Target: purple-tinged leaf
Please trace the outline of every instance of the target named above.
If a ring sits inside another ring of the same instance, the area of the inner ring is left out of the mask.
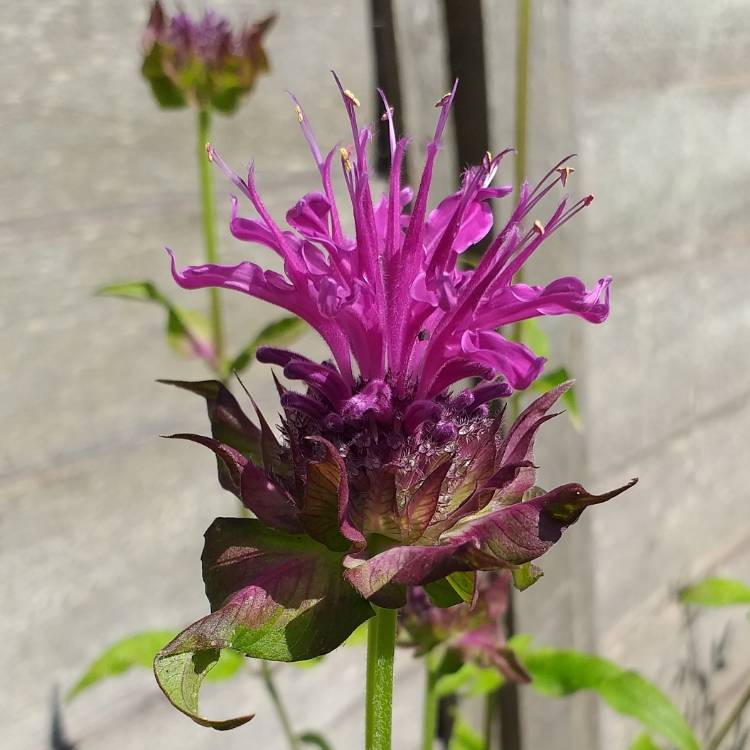
[[[499,566],[518,566],[536,559],[550,549],[561,537],[566,528],[576,522],[586,507],[604,502],[632,487],[637,480],[631,480],[628,484],[602,495],[590,495],[580,484],[566,484],[540,496],[461,522],[446,535],[453,544],[467,544],[469,558],[477,569]]]
[[[409,497],[401,517],[403,543],[411,544],[422,537],[435,514],[440,496],[441,488],[452,462],[449,457],[430,472],[413,494]]]
[[[285,460],[285,453],[283,447],[278,441],[274,433],[258,406],[254,399],[251,398],[260,427],[260,447],[262,459],[262,464],[266,470],[272,474],[283,477],[289,477],[292,473],[292,468],[287,460]]]
[[[339,645],[363,622],[373,615],[372,609],[343,578],[341,556],[305,536],[273,531],[254,519],[218,518],[207,531],[203,559],[205,589],[214,612],[185,629],[157,655],[154,665],[157,680],[171,702],[181,711],[200,724],[220,729],[228,729],[246,722],[251,716],[216,722],[201,717],[198,712],[198,694],[205,675],[216,663],[221,648],[230,648],[255,658],[283,661],[301,661],[327,653]]]
[[[164,437],[172,439],[183,439],[198,443],[207,447],[215,453],[217,461],[219,483],[224,489],[232,493],[244,502],[241,487],[241,478],[244,470],[250,463],[243,454],[218,440],[195,434],[179,433]]]
[[[294,533],[302,531],[302,525],[299,518],[299,511],[291,495],[285,490],[274,482],[260,469],[251,463],[247,463],[241,475],[241,499],[245,506],[254,513],[256,517],[266,525],[279,530]]]
[[[554,387],[567,382],[574,382],[570,374],[565,367],[560,367],[542,375],[539,379],[532,384],[531,388],[538,393],[543,393]],[[580,432],[582,428],[582,422],[580,412],[578,405],[575,386],[571,385],[563,394],[561,398],[561,405],[565,407],[568,416],[574,428]]]
[[[494,500],[506,506],[521,500],[525,491],[534,485],[535,477],[534,454],[534,443],[537,432],[541,425],[555,416],[547,414],[552,405],[572,387],[573,381],[568,381],[549,391],[530,404],[512,424],[498,451],[498,463],[502,466],[515,465],[521,467],[513,482],[507,483],[495,493]],[[496,474],[492,479],[496,485],[499,484],[500,477]]]
[[[534,460],[528,454],[530,444],[540,424],[538,420],[546,415],[549,410],[568,388],[572,385],[573,381],[568,381],[549,391],[532,402],[518,417],[511,426],[506,436],[501,443],[497,456],[505,463],[510,463],[523,460]]]
[[[385,469],[378,472],[372,472],[366,475],[362,473],[350,481],[350,503],[352,507],[351,515],[354,525],[361,529],[365,535],[379,534],[388,538],[401,540],[401,529],[396,499],[397,493],[395,472]]]
[[[364,544],[364,535],[352,524],[346,468],[340,454],[330,442],[320,437],[315,436],[308,439],[322,447],[325,456],[322,460],[308,462],[303,504],[300,518],[305,529],[310,536],[332,549],[344,551],[350,547],[351,543]]]
[[[206,401],[212,434],[215,439],[238,451],[258,465],[262,463],[261,438],[260,430],[243,412],[234,396],[223,384],[216,380],[196,381],[159,380],[158,382],[178,387],[203,397]]]
[[[471,542],[432,546],[399,546],[389,549],[366,560],[360,560],[352,555],[344,560],[348,569],[345,576],[364,597],[380,606],[393,608],[401,606],[405,600],[405,586],[427,584],[441,579],[454,572],[471,570],[473,566],[464,559],[466,547],[470,546]]]
[[[467,444],[459,449],[459,454],[454,460],[467,462],[466,468],[461,472],[459,481],[452,483],[447,493],[450,499],[447,503],[441,503],[436,514],[436,518],[446,522],[435,528],[443,529],[453,524],[457,518],[465,515],[465,504],[477,510],[484,506],[492,498],[492,493],[480,491],[484,484],[492,475],[498,459],[496,435],[501,423],[501,415],[490,423],[489,428],[473,436]],[[449,524],[448,519],[452,519]]]
[[[446,541],[436,546],[396,546],[363,561],[352,555],[346,558],[346,577],[364,597],[381,606],[392,606],[397,599],[393,591],[400,586],[423,585],[460,571],[487,570],[515,567],[540,557],[558,541],[565,529],[577,520],[587,505],[601,503],[623,492],[634,484],[636,479],[626,485],[599,496],[590,495],[578,484],[565,485],[533,499],[459,522],[455,529],[444,535]]]

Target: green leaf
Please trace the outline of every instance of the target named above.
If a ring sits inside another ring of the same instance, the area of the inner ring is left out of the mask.
[[[526,563],[512,570],[512,575],[514,587],[520,591],[524,591],[539,580],[544,574],[541,568],[531,563]]]
[[[476,583],[476,572],[457,572],[447,576],[445,579],[459,595],[464,603],[471,603],[474,598]]]
[[[439,608],[448,608],[463,603],[463,599],[459,593],[446,578],[422,585],[433,605]]]
[[[298,736],[298,739],[305,744],[317,747],[321,750],[332,750],[332,746],[328,742],[322,735],[316,732],[304,732]]]
[[[636,738],[630,746],[628,750],[662,750],[658,745],[657,746],[648,734],[642,733]]]
[[[163,57],[163,51],[161,46],[157,44],[145,58],[141,69],[142,75],[146,78],[159,105],[163,108],[171,109],[185,107],[187,102],[183,94],[178,87],[164,72]]]
[[[156,653],[177,634],[175,630],[150,630],[127,636],[111,645],[89,665],[87,669],[67,694],[68,701],[75,697],[87,688],[104,679],[122,674],[134,667],[150,668]]]
[[[680,600],[684,603],[694,604],[711,607],[727,606],[732,605],[750,604],[750,586],[736,579],[711,577],[692,586],[684,587],[680,592]]]
[[[582,690],[593,690],[615,710],[621,714],[635,718],[648,730],[659,735],[682,750],[699,750],[699,745],[692,731],[681,714],[659,688],[635,672],[625,670],[614,663],[602,658],[576,651],[533,646],[528,636],[515,636],[508,644],[515,652],[532,677],[532,686],[541,694],[560,697]]]
[[[539,356],[549,358],[550,354],[550,340],[537,321],[533,319],[529,319],[520,322],[520,338],[521,342],[528,346]]]
[[[361,647],[367,644],[368,636],[368,630],[369,626],[367,621],[358,626],[342,645],[347,646]]]
[[[242,87],[227,87],[215,92],[211,99],[211,106],[217,111],[227,115],[232,113],[236,110],[245,91]]]
[[[113,296],[126,299],[131,299],[145,301],[152,301],[162,303],[166,300],[153,283],[148,281],[138,281],[134,282],[125,282],[108,285],[100,288],[95,293],[102,296]]]
[[[151,630],[127,636],[108,647],[99,657],[92,662],[86,671],[69,692],[67,696],[68,700],[74,698],[84,690],[102,680],[119,675],[135,667],[151,669],[156,655],[164,646],[176,636],[178,630]],[[215,681],[225,680],[235,676],[244,663],[244,658],[236,652],[224,649],[216,666],[207,679]]]
[[[487,750],[483,739],[459,716],[456,720],[454,725],[448,750]]]
[[[252,341],[235,356],[228,366],[228,373],[235,371],[242,372],[252,361],[258,347],[265,345],[284,346],[296,340],[308,330],[307,324],[295,316],[289,316],[275,321],[263,328]]]
[[[531,389],[540,393],[544,393],[566,381],[571,380],[571,376],[564,366],[543,375],[532,384]],[[580,431],[582,427],[582,423],[577,401],[575,386],[571,386],[561,397],[561,404],[565,406],[569,417],[575,429]]]
[[[206,677],[209,681],[219,682],[233,678],[239,671],[245,662],[245,658],[240,654],[230,649],[222,649],[219,660],[211,671]]]
[[[96,293],[101,296],[109,296],[130,300],[151,302],[160,306],[167,314],[165,333],[168,343],[174,350],[183,355],[197,355],[210,361],[212,348],[211,343],[210,324],[202,313],[179,307],[174,304],[150,281],[114,283],[98,289]]]
[[[455,694],[470,697],[482,696],[496,691],[504,682],[503,676],[497,669],[489,667],[481,667],[472,662],[466,662],[458,670],[441,675],[435,684],[435,694],[440,698]]]
[[[310,669],[316,667],[324,661],[325,656],[321,656],[310,659],[292,662],[293,666],[300,669]]]

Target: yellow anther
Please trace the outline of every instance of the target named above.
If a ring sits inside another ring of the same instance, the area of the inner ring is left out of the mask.
[[[394,112],[394,107],[390,106],[389,106],[386,112],[384,112],[380,119],[384,122],[387,121],[393,116]]]
[[[485,152],[485,157],[488,162],[492,162],[493,158],[492,152],[488,150],[486,151]]]
[[[565,186],[569,177],[575,170],[574,168],[570,167],[562,167],[557,169],[557,171],[560,175],[562,185]]]
[[[209,162],[214,162],[213,149],[212,145],[208,142],[205,144],[205,148]]]
[[[348,149],[342,146],[339,151],[343,164],[347,172],[351,170],[351,166],[350,155]]]
[[[295,110],[297,117],[299,123],[301,124],[304,120],[304,115],[299,105],[295,106]]]
[[[358,98],[349,90],[345,88],[344,94],[356,107],[360,107],[360,102]]]
[[[447,93],[443,96],[435,103],[435,107],[441,107],[445,105],[450,99],[451,95],[451,91]]]
[[[533,225],[535,230],[537,231],[539,235],[544,235],[545,233],[545,229],[542,223],[538,220],[536,220]]]

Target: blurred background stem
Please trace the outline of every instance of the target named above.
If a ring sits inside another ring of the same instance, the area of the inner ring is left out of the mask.
[[[294,732],[290,718],[284,706],[279,693],[274,682],[271,668],[266,660],[260,660],[260,675],[275,710],[288,744],[289,750],[299,750],[300,746],[298,739]]]
[[[214,264],[218,262],[218,256],[215,225],[215,202],[211,167],[206,151],[206,145],[210,142],[211,114],[206,108],[198,111],[198,159],[199,165],[202,208],[202,217],[206,263]],[[209,288],[211,336],[215,354],[216,366],[220,373],[223,373],[224,359],[224,336],[220,292],[217,288]]]
[[[521,186],[526,176],[527,164],[528,109],[529,93],[529,55],[531,20],[531,0],[518,0],[517,9],[516,69],[514,139],[516,151],[514,177],[515,195],[519,196]],[[522,750],[519,694],[518,685],[507,679],[500,689],[497,701],[500,719],[500,738],[499,747],[503,750]],[[495,723],[492,718],[495,701],[492,695],[487,698],[485,709],[485,748],[489,750],[493,747],[493,730]],[[505,621],[506,632],[509,638],[516,633],[516,621],[513,591],[509,595]],[[514,421],[521,412],[520,394],[514,391],[509,404],[509,420]],[[510,340],[522,343],[523,330],[520,322],[513,324],[510,334]],[[518,270],[513,283],[523,283],[523,271]]]
[[[435,737],[438,723],[438,699],[435,690],[438,678],[438,673],[430,661],[429,656],[424,657],[425,669],[425,682],[423,710],[423,727],[422,750],[433,750]]]
[[[750,705],[750,684],[748,684],[741,696],[715,734],[706,746],[706,750],[718,750],[724,740],[734,725],[738,722],[749,703]]]
[[[518,0],[517,13],[517,41],[514,140],[516,150],[514,176],[514,187],[517,196],[526,174],[527,157],[528,103],[529,51],[529,43],[531,19],[531,0]],[[521,322],[513,324],[511,337],[513,341],[520,342],[522,337]],[[520,411],[518,399],[515,395],[511,401],[511,415],[514,419]],[[519,268],[514,279],[514,283],[523,283],[523,270]]]

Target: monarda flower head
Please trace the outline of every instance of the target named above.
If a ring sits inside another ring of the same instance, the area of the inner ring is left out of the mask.
[[[226,113],[234,111],[243,95],[251,90],[258,75],[268,71],[268,61],[262,45],[262,38],[274,20],[274,15],[233,32],[229,21],[210,9],[206,10],[201,18],[195,21],[184,10],[170,17],[166,14],[160,1],[155,0],[143,36],[143,55],[142,75],[148,80],[159,105],[169,108],[182,107],[188,104],[203,109],[214,109]]]
[[[257,192],[252,167],[246,181],[233,173],[211,146],[207,153],[255,208],[257,219],[240,217],[235,197],[230,228],[235,237],[267,247],[283,258],[284,274],[266,271],[250,260],[235,266],[201,265],[179,270],[172,259],[173,278],[184,288],[220,287],[237,290],[284,308],[306,320],[326,340],[334,359],[319,363],[287,350],[259,348],[258,360],[278,366],[288,380],[302,384],[302,393],[278,384],[282,406],[280,442],[258,412],[256,424],[243,413],[234,397],[219,382],[174,383],[206,398],[213,436],[178,435],[205,445],[217,454],[220,480],[254,514],[254,519],[217,519],[205,534],[204,579],[212,613],[185,630],[156,657],[159,683],[176,706],[201,723],[226,729],[249,718],[213,723],[197,715],[198,686],[224,646],[253,657],[289,661],[307,659],[333,649],[373,613],[372,604],[395,609],[405,604],[409,586],[452,585],[457,574],[473,583],[475,571],[519,570],[548,550],[588,506],[608,500],[631,485],[595,496],[576,483],[545,492],[535,487],[534,437],[568,383],[535,400],[506,431],[501,428],[502,408],[493,413],[489,405],[532,383],[545,360],[499,333],[498,327],[536,316],[569,313],[600,323],[608,314],[608,277],[591,290],[571,276],[542,287],[513,283],[514,274],[541,243],[590,202],[589,196],[569,206],[565,198],[544,222],[534,218],[540,201],[559,184],[564,186],[572,170],[561,161],[534,188],[525,182],[510,218],[472,271],[459,268],[459,255],[488,234],[492,223],[491,200],[511,193],[511,187],[492,187],[493,179],[506,151],[466,171],[460,190],[427,212],[432,169],[456,89],[438,102],[439,118],[415,197],[400,181],[407,140],[396,138],[386,99],[384,121],[391,134],[392,167],[387,194],[377,202],[372,199],[366,150],[373,131],[356,123],[357,98],[339,84],[354,144],[322,155],[301,106],[295,101],[297,117],[321,175],[323,190],[306,194],[285,216],[290,229],[282,229],[272,218]],[[338,159],[353,211],[354,235],[346,234],[332,186],[332,165]],[[480,384],[462,389],[457,384],[468,377]]]

